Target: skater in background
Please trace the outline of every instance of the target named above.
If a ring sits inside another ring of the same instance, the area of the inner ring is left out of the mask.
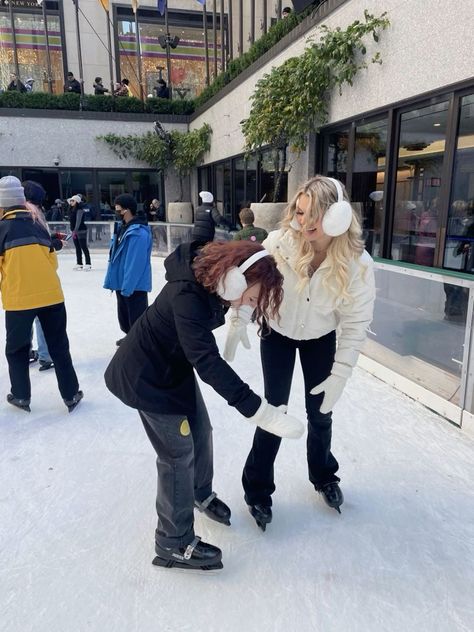
[[[265,240],[268,235],[267,231],[265,229],[254,226],[255,217],[253,211],[249,208],[242,208],[239,214],[239,219],[243,228],[234,234],[233,239],[236,240],[244,240],[257,241],[261,243]]]
[[[215,230],[216,225],[224,225],[230,232],[231,226],[229,221],[219,213],[214,204],[214,198],[213,194],[207,191],[202,191],[198,194],[202,201],[201,205],[197,207],[195,214],[195,219],[192,234],[192,239],[203,244],[214,240]]]
[[[43,206],[46,195],[46,191],[40,183],[31,180],[22,182],[26,201],[25,207],[31,212],[33,219],[39,223],[50,233],[43,211]],[[47,344],[44,335],[39,319],[35,316],[34,323],[38,348],[36,352],[39,360],[39,371],[45,371],[53,368],[53,362],[48,350]],[[50,237],[55,251],[62,250],[63,243],[55,234]]]
[[[66,328],[66,313],[61,285],[57,272],[57,259],[49,233],[40,220],[32,211],[27,210],[24,190],[19,180],[13,176],[0,178],[0,268],[2,301],[5,312],[6,342],[6,353],[12,390],[7,396],[7,402],[30,413],[31,387],[29,373],[29,355],[32,325],[35,317],[39,318],[54,366],[60,393],[70,413],[83,397],[71,359]]]
[[[372,317],[375,292],[373,262],[361,239],[361,227],[341,183],[331,178],[316,176],[302,185],[289,205],[280,230],[272,231],[262,245],[273,255],[284,278],[284,296],[280,309],[281,320],[270,318],[268,335],[262,336],[260,346],[266,397],[275,407],[288,404],[296,354],[298,350],[304,378],[306,408],[308,424],[307,455],[309,479],[328,505],[340,512],[343,496],[337,475],[338,463],[331,451],[332,410],[341,395],[355,365]],[[275,490],[274,463],[280,444],[280,439],[258,427],[242,474],[245,499],[252,515],[263,530],[272,519],[271,496]],[[238,341],[246,339],[244,314],[232,318],[224,355],[229,360],[233,359]],[[336,326],[338,331],[336,351]]]
[[[137,203],[133,196],[125,193],[115,197],[115,211],[121,221],[116,223],[109,256],[108,266],[104,283],[104,288],[116,292],[118,319],[121,330],[127,334],[136,320],[146,309],[148,305],[148,294],[151,290],[152,284],[151,264],[150,260],[152,248],[152,235],[146,219],[137,217]],[[123,338],[116,342],[118,347],[121,343]]]
[[[67,200],[70,207],[69,214],[70,228],[72,232],[72,237],[76,252],[76,258],[77,264],[74,269],[78,271],[84,270],[91,271],[91,260],[87,242],[87,227],[85,223],[86,219],[84,204],[80,195],[76,194]],[[85,260],[85,267],[83,264],[82,254],[84,254]]]
[[[156,565],[171,567],[175,565],[184,568],[222,568],[220,548],[203,542],[195,535],[193,511],[195,506],[210,518],[224,524],[230,524],[231,510],[215,494],[212,487],[213,471],[212,427],[194,372],[252,423],[280,436],[294,438],[301,436],[303,425],[253,392],[220,356],[212,330],[222,325],[227,306],[232,305],[237,309],[248,305],[261,326],[263,317],[277,319],[282,295],[282,278],[276,267],[274,259],[260,245],[249,242],[216,242],[199,249],[199,244],[181,244],[165,261],[167,283],[155,301],[137,321],[120,346],[105,373],[106,386],[124,403],[138,410],[146,432],[157,454],[158,488],[156,503],[158,524],[155,535]]]

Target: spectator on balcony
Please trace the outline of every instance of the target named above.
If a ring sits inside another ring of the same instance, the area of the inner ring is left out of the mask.
[[[155,87],[156,97],[159,98],[168,99],[170,98],[170,94],[169,89],[165,80],[161,78],[157,82],[157,86]]]
[[[30,77],[26,80],[25,85],[26,92],[28,92],[28,93],[33,91],[33,87],[34,79]]]
[[[292,12],[292,8],[287,6],[283,8],[282,13],[282,18],[287,18]]]
[[[101,77],[96,77],[93,84],[94,92],[95,95],[104,95],[104,94],[109,92],[109,90],[103,86]]]
[[[7,88],[8,91],[18,91],[22,93],[28,92],[25,86],[21,81],[17,79],[17,77],[15,73],[11,73],[10,76],[11,81],[10,82]]]
[[[81,94],[81,85],[79,81],[75,78],[73,73],[70,70],[67,74],[67,78],[66,82],[64,86],[64,93],[74,93]]]

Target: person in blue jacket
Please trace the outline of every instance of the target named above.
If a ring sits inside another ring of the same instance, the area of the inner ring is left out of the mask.
[[[119,326],[126,335],[136,320],[148,307],[148,293],[151,289],[151,266],[150,261],[152,246],[152,236],[151,231],[145,219],[137,217],[137,204],[133,196],[129,194],[121,194],[115,198],[115,212],[122,220],[116,224],[111,246],[107,272],[104,282],[104,288],[116,291]],[[119,339],[116,343],[118,347],[123,339]]]

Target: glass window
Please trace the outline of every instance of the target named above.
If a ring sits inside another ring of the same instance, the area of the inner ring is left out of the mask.
[[[323,165],[323,171],[327,176],[335,178],[346,184],[347,180],[347,166],[348,148],[349,134],[348,130],[342,130],[336,132],[330,133],[324,136]]]
[[[127,189],[127,172],[121,171],[98,171],[97,175],[100,205],[103,218],[110,219],[105,215],[114,214],[114,201],[117,196],[123,193],[129,192]]]
[[[444,266],[450,268],[470,273],[474,272],[474,95],[469,95],[461,99],[461,108],[453,178],[451,190],[451,199],[448,218],[447,235],[444,257]]]
[[[40,10],[32,13],[14,12],[14,21],[20,76],[23,83],[30,78],[34,79],[33,86],[33,91],[48,92],[46,39],[42,14]],[[62,94],[64,86],[60,20],[58,15],[48,15],[47,18],[53,92]],[[13,51],[13,38],[9,14],[3,12],[0,16],[0,77],[1,85],[7,87],[10,82],[10,73],[15,73],[15,67]]]
[[[231,221],[232,221],[231,192],[231,188],[232,184],[231,179],[231,161],[225,161],[227,162],[215,165],[215,179],[216,185],[215,200],[217,208],[221,214]]]
[[[405,113],[401,117],[397,172],[392,248],[392,258],[425,266],[433,266],[438,225],[438,209],[445,144],[448,101]]]
[[[141,171],[137,172],[132,172],[132,183],[133,195],[137,201],[139,211],[149,210],[149,205],[154,198],[158,199],[165,209],[165,201],[163,195],[163,188],[162,177],[159,172],[154,172]]]
[[[288,183],[288,160],[285,161],[285,169],[280,171],[282,158],[280,152],[270,151],[265,151],[261,153],[260,166],[260,190],[259,197],[262,202],[285,202],[287,199]],[[278,194],[274,201],[274,195],[277,184],[277,177],[281,177],[278,186]]]
[[[188,99],[196,97],[206,87],[206,72],[204,38],[204,33],[201,27],[191,27],[180,24],[175,20],[170,19],[169,30],[170,36],[179,38],[178,46],[170,49],[172,86],[174,99]],[[146,22],[139,21],[139,31],[141,51],[142,75],[145,87],[145,94],[155,96],[155,88],[161,75],[168,82],[167,73],[166,50],[160,45],[159,38],[166,36],[166,30],[163,22],[153,22],[148,18]],[[135,58],[136,48],[135,21],[131,18],[119,20],[118,25],[118,33],[120,56],[120,72],[122,78],[127,77],[130,81],[130,86],[134,95],[139,96],[136,62]],[[208,30],[209,65],[212,69],[214,62],[213,51],[212,30]],[[220,30],[217,30],[217,57],[218,73],[221,68]]]
[[[247,160],[246,169],[246,182],[245,201],[258,202],[257,197],[257,161],[255,157],[252,157]],[[238,198],[236,202],[239,202]]]
[[[24,168],[22,171],[22,180],[32,180],[41,184],[44,188],[46,192],[46,196],[44,204],[45,209],[49,209],[52,204],[53,205],[55,200],[61,197],[60,193],[59,178],[57,169],[28,169]]]
[[[386,162],[387,140],[387,121],[383,120],[356,127],[351,198],[354,207],[359,210],[363,222],[364,236],[367,251],[375,256],[380,256],[380,239],[385,205],[383,195]]]
[[[87,202],[93,202],[93,171],[65,171],[61,170],[60,173],[62,192],[63,199],[66,199],[76,194],[80,194],[85,196]]]

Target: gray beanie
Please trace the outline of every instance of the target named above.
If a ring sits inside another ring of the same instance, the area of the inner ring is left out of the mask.
[[[19,179],[14,176],[9,175],[0,179],[0,208],[4,209],[16,206],[24,206],[26,202],[25,198],[24,189]]]

